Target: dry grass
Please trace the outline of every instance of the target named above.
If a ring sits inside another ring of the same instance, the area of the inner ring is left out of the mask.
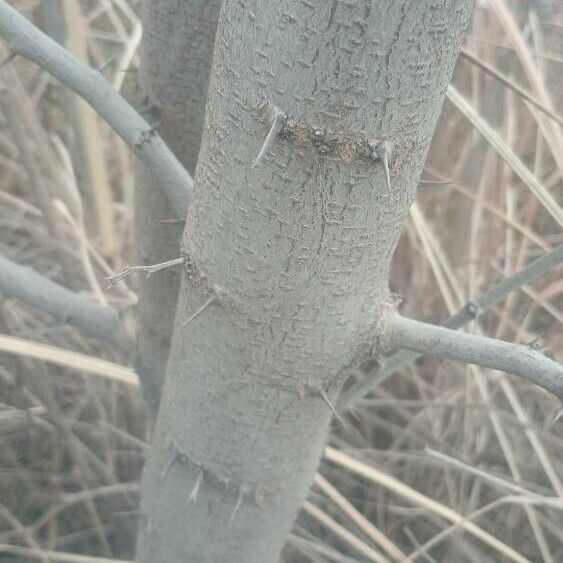
[[[286,562],[397,561],[438,562],[491,561],[563,562],[563,422],[553,423],[559,405],[542,391],[506,375],[472,367],[425,359],[386,379],[348,415],[346,427],[335,426],[322,466],[283,555]],[[465,49],[510,80],[502,82],[467,59],[460,59],[423,177],[452,184],[422,185],[395,258],[391,287],[402,296],[405,314],[437,322],[500,279],[562,241],[563,131],[549,113],[563,113],[561,70],[563,59],[563,5],[555,1],[549,14],[528,10],[538,2],[490,0],[479,6]],[[132,560],[138,511],[138,484],[145,446],[145,427],[139,390],[121,350],[88,339],[15,301],[3,300],[0,309],[0,561],[88,561]],[[71,111],[68,95],[41,70],[18,59],[0,71],[0,252],[127,314],[135,303],[135,280],[130,278],[104,293],[104,281],[133,261],[131,199],[133,164],[119,140],[99,123],[85,146],[78,142],[85,116]],[[519,291],[480,318],[469,329],[508,340],[539,343],[561,360],[562,282],[558,271]],[[140,38],[136,1],[116,0],[67,2],[72,18],[83,17],[91,65],[100,67],[117,88],[130,89],[137,48]],[[88,154],[107,171],[111,194],[102,176],[88,186]],[[48,18],[49,2],[36,16],[55,34],[65,21]],[[534,103],[522,98],[510,82],[527,92]]]

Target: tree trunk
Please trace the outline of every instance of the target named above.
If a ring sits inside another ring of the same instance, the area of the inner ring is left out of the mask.
[[[324,400],[335,401],[348,369],[377,351],[382,321],[394,305],[387,286],[389,263],[416,187],[473,2],[469,0],[403,0],[331,2],[284,0],[247,2],[226,0],[218,27],[205,127],[196,178],[196,187],[183,239],[187,259],[176,318],[176,325],[153,447],[143,479],[143,520],[137,561],[264,563],[276,561],[316,470],[328,430],[331,413]],[[260,161],[255,161],[267,136],[272,140]],[[389,156],[390,188],[382,160]]]
[[[208,83],[217,21],[221,0],[167,0],[147,2],[143,17],[143,39],[141,55],[140,81],[144,102],[151,111],[161,135],[190,173],[194,173],[198,155],[203,124]],[[139,295],[138,318],[138,346],[135,364],[142,381],[144,394],[151,411],[156,414],[169,351],[180,280],[178,272],[174,270],[163,270],[157,275],[142,280]],[[145,265],[162,262],[178,257],[180,253],[179,245],[183,224],[164,222],[177,216],[156,187],[153,179],[143,171],[138,175],[136,190],[136,240],[140,261]]]

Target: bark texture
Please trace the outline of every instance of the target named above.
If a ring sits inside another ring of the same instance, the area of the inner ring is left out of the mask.
[[[176,327],[152,452],[143,478],[143,522],[137,561],[265,563],[276,561],[316,470],[329,426],[330,412],[321,395],[334,402],[348,368],[373,352],[383,317],[392,305],[387,283],[389,263],[415,190],[473,3],[469,0],[399,1],[226,0],[219,23],[202,146],[196,174],[196,187],[183,240],[187,260],[176,319]],[[288,117],[258,165],[252,166],[273,123],[265,103],[284,112]],[[381,155],[392,144],[389,190]]]
[[[140,84],[145,106],[149,109],[161,135],[187,169],[193,176],[199,150],[216,27],[221,0],[154,0],[146,3],[143,18],[143,39],[141,51]],[[135,364],[142,381],[145,398],[153,412],[157,411],[170,345],[180,280],[178,270],[165,270],[141,281],[138,310],[138,345]],[[154,179],[144,173],[138,175],[136,190],[136,242],[141,263],[145,265],[163,262],[178,257],[180,252],[179,245],[183,224],[161,223],[178,215],[155,187]]]

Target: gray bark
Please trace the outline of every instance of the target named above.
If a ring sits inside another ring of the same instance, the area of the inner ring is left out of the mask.
[[[174,336],[153,447],[145,470],[138,561],[265,563],[276,561],[316,470],[328,429],[331,414],[321,395],[334,402],[349,368],[373,352],[381,329],[380,321],[393,305],[387,283],[390,259],[415,190],[473,3],[469,0],[320,2],[288,0],[243,2],[226,0],[219,23],[202,146],[196,176],[196,186],[182,245],[189,258],[181,289]],[[257,166],[252,166],[273,124],[261,109],[266,102],[287,114],[285,125]],[[384,145],[393,144],[389,190],[380,157]],[[182,321],[200,311],[185,327]]]
[[[159,122],[159,133],[190,173],[194,173],[199,149],[216,26],[221,0],[165,0],[147,2],[143,16],[143,39],[141,50],[140,83],[145,104],[153,111],[153,119]],[[142,280],[140,285],[138,311],[138,342],[135,365],[143,383],[144,395],[153,413],[157,410],[169,351],[180,280],[177,270],[171,269]],[[170,260],[180,255],[179,244],[183,225],[160,222],[178,216],[169,203],[153,188],[154,178],[140,173],[137,178],[135,203],[136,241],[140,261],[146,265]]]

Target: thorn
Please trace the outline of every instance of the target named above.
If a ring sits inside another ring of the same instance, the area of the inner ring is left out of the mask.
[[[3,61],[0,64],[0,69],[9,64],[15,59],[18,54],[16,51],[10,51]]]
[[[136,272],[144,272],[147,278],[152,274],[161,270],[181,264],[185,261],[184,257],[174,259],[156,264],[145,266],[130,266],[121,271],[120,273],[114,276],[107,278],[108,282],[108,286],[106,287],[106,291],[110,290],[113,286],[123,279]]]
[[[181,326],[186,326],[190,323],[202,313],[210,306],[214,304],[219,301],[219,297],[218,297],[217,293],[213,293],[205,303],[190,316],[181,323]]]
[[[173,225],[178,224],[185,224],[186,220],[185,219],[171,218],[169,219],[165,219],[155,220],[156,223],[163,224],[169,224]]]
[[[143,145],[151,140],[157,133],[158,128],[163,121],[159,120],[154,124],[148,127],[148,129],[141,131],[138,136],[136,141],[134,143],[135,146],[140,149]]]
[[[229,520],[229,525],[230,527],[234,520],[238,513],[245,495],[245,492],[243,488],[240,488],[236,504],[232,513]]]
[[[389,161],[392,155],[393,146],[390,142],[386,141],[377,149],[379,157],[383,165],[387,187],[390,192],[391,190],[391,185],[389,165]]]
[[[194,485],[188,499],[188,504],[193,501],[195,502],[197,499],[198,494],[204,477],[204,473],[203,469],[200,469]]]
[[[334,416],[342,426],[344,428],[348,427],[347,426],[345,421],[332,403],[326,393],[321,386],[318,391],[320,396],[327,405]]]
[[[98,68],[98,72],[102,74],[104,73],[104,72],[111,64],[115,59],[117,55],[116,56],[115,54],[110,57]]]
[[[272,105],[271,108],[274,115],[270,129],[262,146],[257,156],[251,166],[252,169],[256,167],[260,162],[262,158],[272,143],[275,137],[280,133],[284,126],[286,118],[286,115],[278,108]]]
[[[169,459],[160,476],[160,481],[164,480],[179,457],[179,448],[176,440],[174,438],[170,444],[171,453]]]

